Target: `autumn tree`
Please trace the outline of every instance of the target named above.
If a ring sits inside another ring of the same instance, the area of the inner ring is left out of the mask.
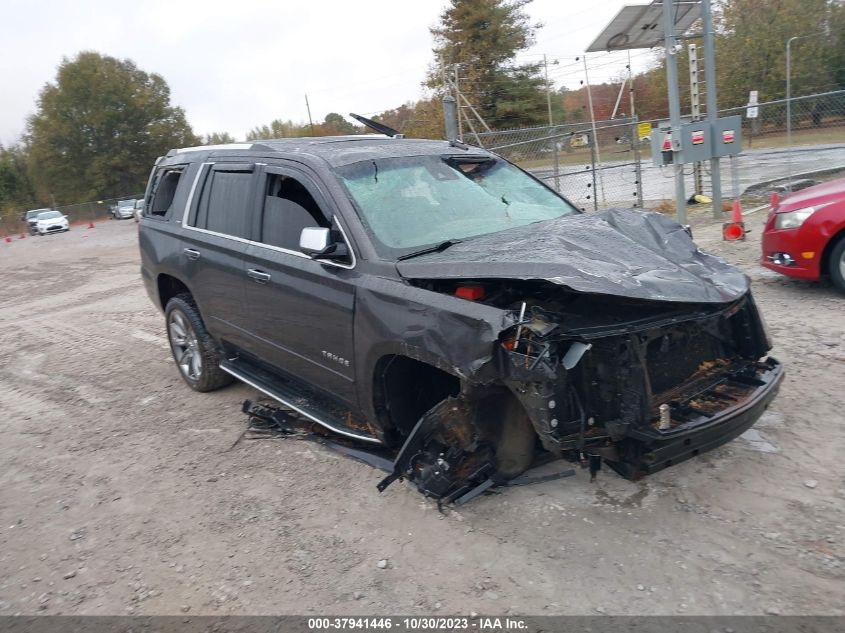
[[[59,66],[55,82],[46,84],[39,94],[36,113],[28,121],[29,168],[38,190],[52,192],[60,203],[120,196],[142,190],[154,161],[173,147],[196,144],[198,140],[193,134],[182,109],[171,104],[169,87],[161,76],[141,70],[130,59],[121,60],[94,52],[81,52],[73,61],[65,58]]]
[[[547,122],[547,105],[539,63],[518,63],[515,57],[533,43],[536,30],[541,25],[533,23],[524,8],[532,0],[451,0],[442,14],[438,25],[430,29],[434,39],[435,62],[428,74],[426,85],[439,95],[446,91],[444,78],[451,77],[456,67],[462,92],[492,128],[504,128],[540,124]]]
[[[235,143],[236,139],[229,132],[214,132],[203,137],[202,141],[202,145],[218,145]]]

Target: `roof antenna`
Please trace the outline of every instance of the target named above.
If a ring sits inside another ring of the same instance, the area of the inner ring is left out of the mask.
[[[386,136],[399,139],[404,138],[404,135],[397,131],[383,124],[350,112],[350,116],[377,132]]]

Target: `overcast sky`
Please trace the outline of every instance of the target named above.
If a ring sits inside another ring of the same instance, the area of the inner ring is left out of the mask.
[[[14,142],[24,130],[26,118],[35,111],[38,93],[45,83],[53,80],[60,60],[86,50],[134,60],[141,69],[161,74],[171,87],[173,104],[183,106],[196,133],[228,132],[241,139],[250,128],[277,119],[307,120],[304,96],[307,92],[314,120],[321,121],[328,112],[374,114],[423,95],[421,83],[432,57],[429,27],[435,24],[447,0],[278,0],[222,1],[214,0],[75,0],[71,1],[2,0],[0,27],[0,144]],[[554,82],[576,88],[584,78],[583,68],[576,59],[627,0],[534,0],[527,8],[532,18],[544,24],[525,60],[547,53],[550,61],[550,74]],[[623,73],[626,59],[618,53],[589,56],[591,83]],[[653,56],[649,51],[634,51],[633,70],[642,70]]]

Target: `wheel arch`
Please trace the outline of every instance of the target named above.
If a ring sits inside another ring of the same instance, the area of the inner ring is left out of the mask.
[[[838,245],[840,241],[845,240],[845,225],[827,241],[821,255],[820,262],[820,271],[821,275],[830,275],[829,263],[830,255],[834,248]]]
[[[156,281],[159,303],[162,310],[165,309],[169,300],[177,295],[186,293],[193,296],[186,284],[178,278],[172,275],[165,273],[160,273],[157,277]]]
[[[372,381],[372,405],[379,423],[382,427],[385,439],[392,445],[400,445],[411,431],[421,416],[439,402],[450,396],[456,396],[461,392],[462,382],[459,376],[425,361],[400,353],[385,353],[373,364]]]

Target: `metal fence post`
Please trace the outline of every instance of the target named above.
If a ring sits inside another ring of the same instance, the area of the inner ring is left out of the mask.
[[[597,156],[596,147],[596,140],[594,136],[590,141],[591,159],[592,189],[592,195],[594,211],[598,211],[598,198],[596,188],[597,179],[596,176]]]
[[[701,0],[703,34],[705,77],[707,120],[712,123],[718,118],[717,102],[714,34],[710,0]],[[722,218],[721,166],[719,158],[712,158],[710,162],[711,194],[713,205],[713,218]]]
[[[442,100],[442,104],[444,116],[446,136],[447,140],[454,140],[459,138],[458,133],[457,110],[457,106],[455,98],[450,95],[445,95]]]
[[[560,192],[560,170],[558,150],[558,139],[554,136],[555,132],[555,128],[550,128],[550,131],[553,137],[551,141],[552,145],[553,157],[554,174],[555,190]]]
[[[639,145],[638,117],[634,116],[631,123],[631,130],[630,134],[635,166],[635,179],[637,206],[642,209],[644,205],[643,195],[641,157]]]
[[[662,4],[664,36],[664,47],[666,55],[666,67],[672,140],[672,149],[675,184],[676,211],[677,221],[681,224],[686,224],[687,220],[686,207],[686,198],[684,181],[683,166],[678,160],[680,156],[680,140],[681,118],[677,70],[676,40],[674,34],[674,27],[673,6],[676,0],[664,0]]]

